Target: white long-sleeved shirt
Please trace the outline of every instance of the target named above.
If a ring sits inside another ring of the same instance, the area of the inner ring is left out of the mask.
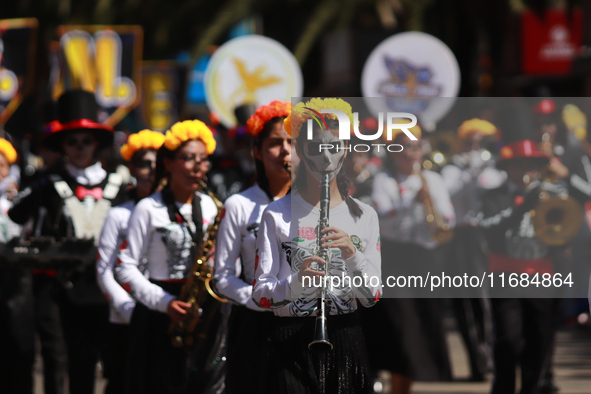
[[[491,166],[488,161],[482,160],[482,151],[471,151],[464,154],[454,156],[453,164],[446,165],[441,171],[446,187],[450,195],[456,216],[456,225],[477,226],[479,221],[478,214],[481,209],[481,197],[485,190],[493,189],[500,186],[506,179],[506,173]]]
[[[320,288],[314,285],[305,287],[298,279],[298,272],[303,261],[314,254],[316,243],[316,235],[314,230],[318,223],[319,209],[306,202],[296,190],[283,198],[271,203],[263,213],[256,244],[255,267],[255,280],[253,290],[253,302],[264,308],[273,308],[276,316],[310,316],[315,312]],[[328,311],[330,315],[339,315],[351,313],[357,309],[356,298],[365,307],[373,306],[381,296],[381,263],[379,225],[377,213],[369,206],[356,200],[363,212],[362,216],[357,220],[350,215],[348,205],[344,202],[329,210],[329,224],[346,232],[357,249],[355,255],[343,260],[339,248],[331,248],[332,258],[330,265],[330,276],[341,279],[330,280],[328,295],[331,300]]]
[[[194,262],[190,261],[191,235],[185,222],[171,222],[167,208],[162,199],[162,194],[158,192],[140,201],[137,205],[129,221],[127,246],[120,255],[121,264],[116,271],[117,278],[124,288],[128,289],[132,296],[151,309],[166,313],[168,305],[176,297],[150,281],[141,273],[139,267],[144,255],[147,259],[147,271],[150,279],[164,281],[172,281],[185,279]],[[217,207],[210,197],[202,193],[198,193],[201,198],[201,206],[203,221],[203,231],[207,230],[208,225],[214,221],[217,214]],[[176,203],[182,216],[192,225],[192,205]]]
[[[416,199],[417,194],[423,186],[420,176],[415,174],[408,176],[399,176],[398,180],[384,171],[375,176],[373,184],[372,199],[380,216],[380,225],[384,239],[401,242],[415,243],[427,249],[434,249],[438,245],[433,239],[433,227],[427,222],[423,203]],[[455,215],[448,191],[442,178],[439,174],[429,171],[422,171],[428,186],[434,206],[446,223],[453,227],[455,223]]]
[[[109,319],[111,323],[125,324],[129,324],[133,310],[135,306],[135,301],[121,286],[115,278],[114,271],[119,261],[119,254],[126,246],[127,240],[128,221],[135,207],[135,201],[131,200],[125,203],[111,209],[105,221],[98,245],[98,259],[96,264],[97,272],[97,279],[99,286],[105,295],[109,303],[110,311],[110,315]]]
[[[216,290],[222,295],[231,301],[257,311],[266,311],[254,303],[252,299],[252,285],[254,277],[255,257],[255,245],[261,217],[264,210],[270,202],[269,196],[256,184],[241,193],[232,196],[226,200],[224,207],[225,212],[218,231],[216,243],[215,266],[214,278],[216,285]],[[240,258],[241,273],[238,272],[236,262]]]

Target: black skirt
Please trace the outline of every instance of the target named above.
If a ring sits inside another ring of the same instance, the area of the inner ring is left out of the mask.
[[[186,394],[189,368],[189,359],[184,350],[173,346],[168,331],[171,321],[167,314],[149,309],[142,304],[138,302],[134,310],[130,325],[130,338],[126,377],[126,393]],[[157,282],[157,284],[173,295],[179,295],[182,284],[174,283]]]
[[[322,352],[312,351],[307,348],[314,335],[315,317],[274,317],[272,327],[271,340],[273,349],[270,360],[269,379],[270,391],[274,393],[303,394],[322,394],[326,393],[347,394],[372,393],[372,383],[369,372],[365,343],[362,330],[358,323],[357,313],[329,317],[327,323],[328,338],[334,346],[333,350]]]
[[[227,394],[244,393],[246,387],[250,392],[263,394],[273,392],[268,389],[269,374],[269,360],[271,352],[271,323],[274,317],[273,312],[260,312],[249,309],[244,306],[233,305],[228,327],[227,371],[226,378],[226,390]]]
[[[402,292],[395,295],[399,298],[383,298],[374,306],[360,311],[364,332],[367,342],[370,364],[373,371],[382,369],[422,381],[451,381],[451,368],[443,324],[443,304],[441,299],[404,297]],[[437,250],[428,250],[412,244],[382,241],[382,255],[390,257],[382,259],[383,280],[389,275],[408,275],[411,271],[407,265],[426,263],[432,267],[438,265],[437,260],[444,258],[444,254]]]

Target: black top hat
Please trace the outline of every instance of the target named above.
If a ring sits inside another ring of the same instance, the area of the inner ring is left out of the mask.
[[[549,163],[549,157],[543,152],[539,150],[538,145],[535,141],[535,126],[530,108],[525,101],[511,101],[511,105],[504,108],[496,115],[495,123],[501,131],[503,144],[497,166],[501,168],[505,166],[510,160],[526,158],[538,161],[542,165]]]
[[[69,134],[82,131],[87,131],[92,132],[99,142],[99,148],[103,148],[112,145],[114,129],[107,125],[98,122],[98,106],[94,94],[90,92],[82,90],[71,90],[65,92],[58,98],[57,107],[58,123],[53,122],[53,127],[50,128],[44,142],[47,147],[56,151],[60,150],[62,140]]]

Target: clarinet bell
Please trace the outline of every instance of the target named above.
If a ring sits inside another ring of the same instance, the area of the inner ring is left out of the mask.
[[[316,321],[315,330],[313,340],[308,346],[309,350],[317,351],[321,352],[325,351],[329,351],[333,349],[333,344],[328,340],[327,325],[327,320],[326,316],[317,316]]]

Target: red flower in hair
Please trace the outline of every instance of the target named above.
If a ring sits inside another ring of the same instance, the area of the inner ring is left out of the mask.
[[[262,130],[265,124],[270,120],[276,117],[285,117],[289,116],[291,109],[291,103],[275,100],[267,105],[259,106],[254,114],[247,120],[247,131],[256,138]]]

